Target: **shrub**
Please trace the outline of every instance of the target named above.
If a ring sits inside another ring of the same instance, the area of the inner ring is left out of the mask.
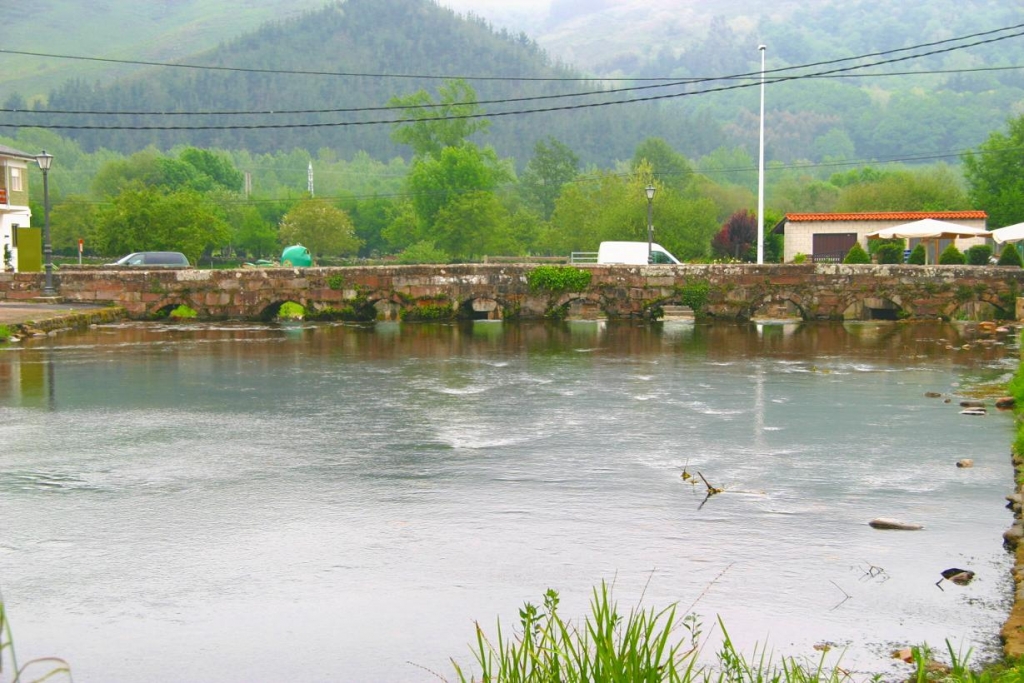
[[[851,248],[843,260],[843,264],[867,264],[871,262],[870,256],[857,241]]]
[[[590,284],[591,272],[570,266],[539,266],[528,272],[526,277],[531,292],[545,291],[553,294],[568,292],[581,292]]]
[[[964,254],[960,250],[956,248],[955,244],[951,243],[939,256],[939,265],[963,265],[965,262]]]
[[[904,249],[902,243],[885,243],[876,248],[875,253],[879,264],[899,264],[903,263],[903,255]]]
[[[908,264],[919,265],[925,265],[926,261],[926,252],[923,244],[919,243],[912,251],[908,259]]]
[[[397,262],[404,265],[417,264],[428,264],[449,263],[451,259],[450,255],[441,249],[437,248],[432,241],[424,240],[411,245],[397,255]]]
[[[14,334],[9,326],[0,324],[0,341],[5,341],[9,339]]]
[[[794,255],[793,264],[801,264],[805,263],[807,259],[807,254],[798,253]]]
[[[179,305],[168,314],[171,319],[193,319],[197,317],[197,312],[186,305]]]
[[[997,265],[1002,266],[1015,266],[1020,267],[1024,266],[1021,256],[1017,248],[1014,244],[1007,244],[1003,249],[998,260]]]
[[[993,252],[992,246],[985,244],[980,245],[975,245],[969,248],[965,253],[967,264],[978,266],[988,265]]]

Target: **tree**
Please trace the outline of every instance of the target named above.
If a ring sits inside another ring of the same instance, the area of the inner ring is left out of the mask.
[[[918,170],[897,170],[885,172],[873,180],[847,184],[840,191],[835,210],[841,212],[886,211],[928,211],[961,210],[969,208],[969,201],[955,172],[947,165],[941,164]]]
[[[316,257],[327,255],[345,255],[355,253],[362,242],[356,237],[353,224],[347,213],[335,207],[325,200],[308,197],[303,199],[282,218],[279,231],[281,240],[288,244],[302,243]]]
[[[651,182],[657,188],[653,206],[654,239],[683,261],[708,257],[712,237],[719,229],[714,202],[706,199],[687,199],[671,188],[667,188],[652,178],[649,164],[643,163],[629,178],[606,172],[597,172],[567,186],[558,199],[548,228],[540,239],[541,248],[550,253],[567,254],[573,251],[595,251],[602,240],[630,240],[647,241],[647,200],[644,189]]]
[[[51,209],[51,239],[53,250],[58,253],[71,254],[77,253],[78,240],[83,239],[83,249],[94,253],[97,247],[96,238],[99,213],[96,205],[85,196],[75,195],[66,198]]]
[[[523,194],[530,206],[537,210],[544,219],[549,218],[554,209],[555,200],[566,183],[570,182],[579,175],[579,158],[570,148],[552,137],[537,142],[534,148],[534,155],[528,163],[520,179],[520,186]]]
[[[394,97],[389,102],[389,106],[406,108],[401,117],[415,121],[396,125],[391,138],[397,143],[409,145],[417,156],[438,156],[443,148],[463,145],[472,134],[489,129],[489,121],[481,117],[482,110],[476,103],[476,92],[465,80],[458,79],[445,82],[438,90],[439,101],[435,102],[429,93],[423,90],[405,97]]]
[[[644,160],[650,164],[653,177],[659,180],[665,187],[672,187],[680,191],[684,191],[692,184],[694,177],[694,172],[691,164],[685,157],[674,149],[662,138],[652,137],[646,139],[637,146],[631,164],[631,169],[636,170]]]
[[[170,250],[183,252],[194,264],[206,250],[226,245],[230,236],[230,229],[217,207],[205,196],[193,190],[166,192],[136,182],[125,188],[99,215],[96,238],[101,253],[110,255],[149,250]]]
[[[513,175],[509,165],[500,161],[492,148],[481,149],[471,143],[456,147],[445,147],[435,156],[417,157],[407,179],[407,186],[412,196],[417,216],[429,233],[433,230],[435,219],[442,208],[463,194],[479,192],[491,192],[502,182],[511,180]],[[437,239],[438,244],[443,246],[443,240]],[[433,238],[432,234],[426,234],[425,238]]]
[[[756,243],[758,226],[757,217],[746,210],[742,210],[735,213],[729,218],[712,240],[712,249],[717,254],[739,260],[752,260],[750,252]]]
[[[1005,226],[1024,220],[1024,156],[1020,153],[1024,145],[1024,114],[1009,121],[1007,133],[995,131],[979,147],[977,153],[965,154],[963,165],[968,188],[968,196],[975,207],[988,212],[990,223],[995,226]]]
[[[180,160],[191,165],[201,173],[211,179],[213,183],[222,188],[235,192],[241,191],[244,180],[244,174],[236,169],[231,160],[224,153],[216,153],[208,150],[188,147],[179,154]]]
[[[241,253],[246,254],[258,259],[275,253],[279,246],[276,225],[264,219],[257,208],[251,205],[237,206],[229,210],[229,221],[233,228],[233,234],[231,238],[231,245]]]

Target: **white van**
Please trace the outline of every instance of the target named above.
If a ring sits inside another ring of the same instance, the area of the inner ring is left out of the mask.
[[[613,241],[600,242],[597,260],[597,264],[612,264],[645,265],[649,263],[648,259],[649,247],[648,242]],[[650,264],[680,264],[679,260],[657,243],[652,243],[650,247]]]

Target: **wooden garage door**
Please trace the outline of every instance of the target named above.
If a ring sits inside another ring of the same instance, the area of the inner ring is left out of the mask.
[[[852,247],[857,241],[857,233],[827,233],[823,234],[813,234],[813,248],[812,261],[817,262],[840,263]]]

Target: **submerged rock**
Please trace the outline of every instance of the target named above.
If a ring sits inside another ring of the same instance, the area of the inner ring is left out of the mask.
[[[973,459],[967,458],[956,461],[956,467],[961,468],[969,468],[973,467],[974,463]]]
[[[977,416],[983,416],[987,415],[987,410],[983,407],[971,407],[960,411],[960,415]]]
[[[1015,407],[1015,398],[1011,396],[1007,396],[999,398],[995,402],[996,408],[1003,409],[1009,409]]]
[[[949,568],[941,572],[944,579],[948,580],[957,585],[967,585],[972,581],[975,575],[974,571],[958,568]]]
[[[869,521],[868,525],[876,529],[899,530],[920,530],[924,528],[921,524],[906,522],[890,518],[876,518]]]

